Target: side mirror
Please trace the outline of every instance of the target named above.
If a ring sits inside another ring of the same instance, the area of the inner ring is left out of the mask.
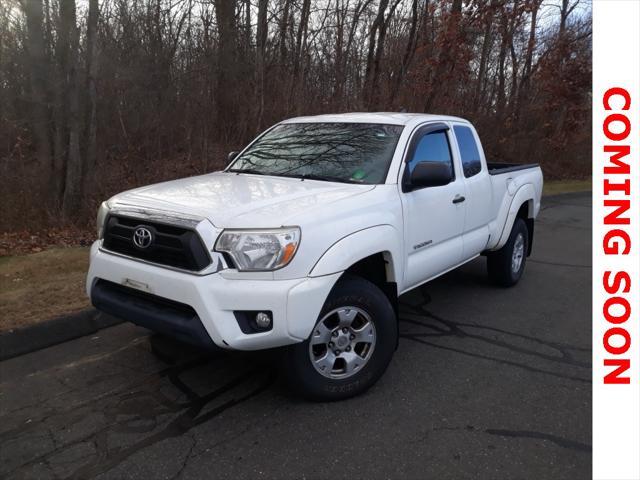
[[[231,164],[234,159],[238,156],[239,152],[237,151],[233,151],[228,154],[227,165]]]
[[[422,161],[415,166],[410,177],[410,187],[414,188],[419,187],[426,187],[441,186],[449,184],[453,179],[453,177],[450,165],[442,162]]]

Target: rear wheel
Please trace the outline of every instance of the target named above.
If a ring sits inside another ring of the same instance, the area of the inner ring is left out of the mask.
[[[302,395],[315,400],[340,400],[359,394],[373,385],[386,369],[394,352],[397,341],[397,322],[393,308],[384,293],[372,283],[360,277],[345,275],[335,286],[326,301],[315,327],[306,341],[288,348],[284,370],[291,387]]]
[[[515,285],[520,279],[524,271],[528,249],[528,229],[525,221],[521,218],[517,218],[513,226],[507,243],[499,250],[495,252],[490,252],[487,256],[487,265],[489,277],[493,282],[501,286],[508,287]]]

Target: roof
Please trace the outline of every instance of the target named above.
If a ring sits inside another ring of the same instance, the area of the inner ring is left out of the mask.
[[[447,121],[454,120],[468,122],[462,118],[444,115],[416,113],[375,112],[374,112],[352,112],[354,113],[331,114],[298,117],[287,119],[281,123],[375,123],[382,124],[403,125],[425,121]]]

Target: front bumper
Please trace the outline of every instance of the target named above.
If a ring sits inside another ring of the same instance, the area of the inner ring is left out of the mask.
[[[213,274],[200,276],[168,269],[117,256],[100,250],[98,241],[92,245],[89,271],[86,284],[87,292],[96,307],[154,330],[166,333],[171,332],[171,322],[178,322],[198,330],[197,324],[189,323],[188,310],[177,308],[181,305],[193,309],[209,337],[215,345],[222,348],[242,350],[260,350],[299,342],[306,339],[314,326],[320,311],[331,289],[339,277],[340,273],[318,277],[287,280],[264,280],[228,279],[219,274]],[[129,300],[111,293],[105,303],[104,290],[96,286],[100,280],[138,290],[144,294],[171,300],[174,305],[169,305],[165,308],[146,308],[144,302]],[[271,311],[273,316],[273,328],[269,331],[247,334],[242,332],[233,311]]]

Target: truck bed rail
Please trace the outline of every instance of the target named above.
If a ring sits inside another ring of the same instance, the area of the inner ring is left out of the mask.
[[[488,172],[491,175],[496,175],[532,168],[538,168],[540,164],[536,163],[524,164],[519,164],[500,162],[487,162]]]

